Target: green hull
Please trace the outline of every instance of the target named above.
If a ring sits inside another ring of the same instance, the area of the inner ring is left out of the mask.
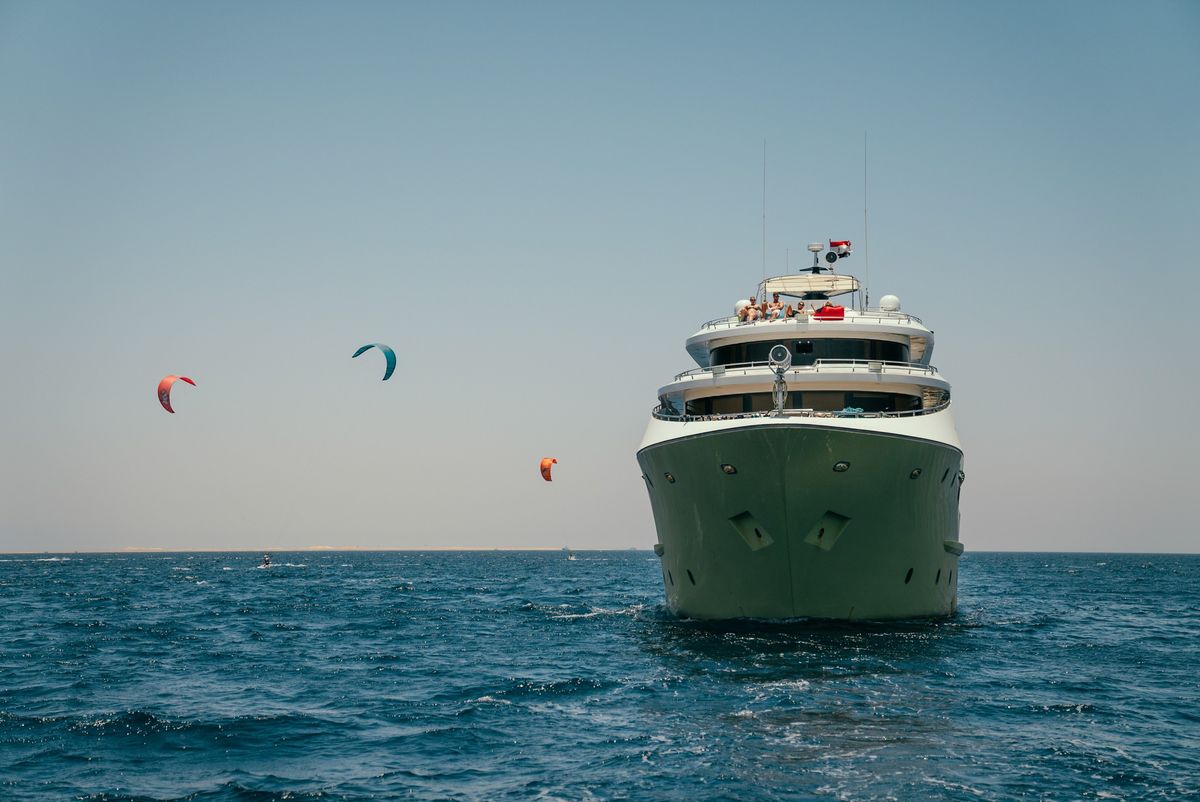
[[[958,536],[961,451],[946,444],[883,433],[800,424],[796,425],[750,425],[668,440],[642,449],[637,456],[647,484],[657,531],[668,606],[677,614],[702,619],[811,617],[837,619],[888,619],[952,615],[956,604],[958,555],[963,551]],[[834,471],[835,463],[850,463],[846,471]]]

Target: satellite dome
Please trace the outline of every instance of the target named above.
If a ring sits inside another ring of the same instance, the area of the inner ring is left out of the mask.
[[[895,295],[889,294],[881,297],[879,304],[879,308],[883,311],[892,312],[896,312],[900,311],[901,307],[900,299]]]
[[[746,299],[742,299],[735,302],[735,307],[734,312],[735,314],[739,313],[743,309],[751,304],[750,300]]]

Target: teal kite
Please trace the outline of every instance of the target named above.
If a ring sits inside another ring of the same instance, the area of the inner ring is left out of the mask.
[[[396,355],[392,348],[384,344],[376,343],[361,346],[353,355],[352,358],[356,358],[368,350],[374,347],[382,351],[386,359],[386,370],[382,380],[385,381],[391,377],[396,366]]]

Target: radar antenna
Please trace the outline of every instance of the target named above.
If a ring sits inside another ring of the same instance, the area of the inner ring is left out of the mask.
[[[823,243],[811,243],[806,247],[813,255],[813,263],[810,269],[813,274],[816,274],[820,272],[822,268],[820,261],[819,255],[824,248]]]

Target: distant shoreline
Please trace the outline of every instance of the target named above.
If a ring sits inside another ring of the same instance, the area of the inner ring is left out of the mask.
[[[118,549],[60,550],[38,550],[0,551],[0,555],[52,555],[75,554],[125,554],[236,553],[259,554],[266,552],[274,553],[373,552],[554,552],[564,551],[564,547],[501,547],[465,546],[447,547],[443,546],[395,547],[334,547],[317,546],[313,547],[209,548],[171,548],[127,547]],[[651,547],[570,547],[571,552],[606,551],[652,551]]]
[[[477,546],[381,547],[314,547],[219,548],[198,548],[190,549],[135,547],[111,549],[57,551],[50,550],[30,551],[0,551],[0,556],[136,554],[260,554],[267,552],[275,554],[298,553],[350,553],[354,552],[373,553],[427,553],[431,552],[506,553],[536,552],[549,553],[564,551],[565,547],[491,547]],[[1105,555],[1178,556],[1200,556],[1200,552],[1082,551],[1049,550],[1045,551],[1001,550],[968,550],[967,554],[988,554]],[[577,547],[571,546],[570,551],[576,553],[599,552],[639,552],[652,553],[652,547]]]

